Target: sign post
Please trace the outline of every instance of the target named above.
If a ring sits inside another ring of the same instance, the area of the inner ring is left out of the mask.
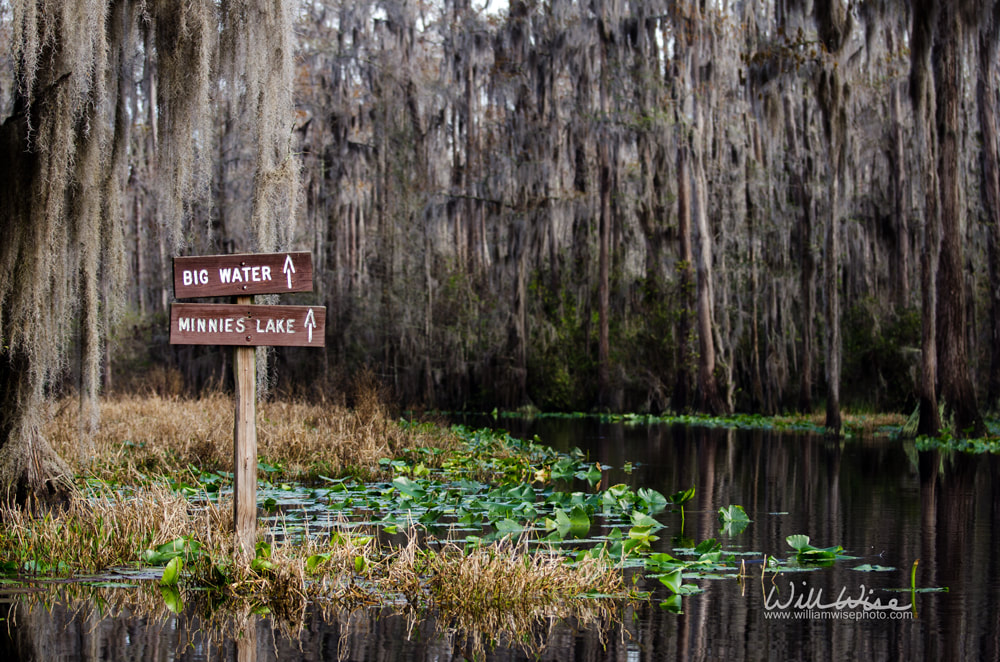
[[[256,442],[256,346],[288,346],[323,347],[325,343],[325,306],[303,306],[253,305],[253,295],[311,291],[313,270],[310,252],[175,257],[173,262],[175,298],[235,296],[235,304],[203,304],[175,303],[171,305],[170,344],[228,345],[234,347],[234,379],[236,388],[234,428],[234,529],[236,554],[246,562],[254,557],[256,542],[257,447]]]
[[[256,436],[256,349],[252,346],[236,346],[234,351],[235,412],[234,423],[234,461],[233,470],[235,551],[247,561],[254,557],[256,542],[257,441]],[[250,304],[252,297],[237,297],[237,304]]]

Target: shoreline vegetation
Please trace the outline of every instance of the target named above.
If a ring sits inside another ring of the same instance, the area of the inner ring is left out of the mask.
[[[439,423],[406,423],[392,417],[374,389],[361,389],[351,409],[338,405],[264,401],[258,405],[259,511],[256,556],[247,567],[234,564],[232,496],[232,395],[216,393],[192,400],[147,395],[101,399],[101,426],[85,444],[81,442],[78,401],[71,397],[55,402],[45,434],[55,450],[66,458],[74,473],[74,489],[66,505],[40,514],[12,505],[0,506],[0,569],[10,584],[35,585],[24,600],[52,602],[55,593],[83,603],[96,592],[116,608],[178,613],[191,604],[197,611],[230,613],[237,619],[269,614],[278,628],[295,633],[310,608],[329,613],[387,606],[411,618],[428,618],[461,632],[471,650],[532,641],[538,628],[551,618],[572,619],[587,627],[609,627],[639,592],[625,585],[622,565],[598,554],[575,559],[532,542],[528,530],[471,541],[433,527],[426,503],[416,503],[416,483],[447,466],[449,479],[459,478],[474,492],[532,482],[541,461],[556,462],[561,456],[530,443],[527,453],[506,437],[462,433],[480,447],[470,452],[470,440]],[[312,524],[300,514],[319,501],[334,512],[358,506],[357,518],[335,512],[326,523]],[[397,512],[398,526],[366,521],[376,507]],[[271,495],[291,495],[299,504],[276,504]]]
[[[602,486],[602,467],[577,451],[567,454],[499,432],[394,418],[374,388],[360,388],[352,406],[281,401],[261,403],[258,410],[260,475],[257,554],[248,567],[232,562],[232,396],[217,392],[193,401],[142,394],[101,400],[101,427],[82,444],[77,399],[56,401],[45,435],[75,472],[75,489],[67,505],[39,516],[14,506],[1,508],[0,567],[12,583],[39,581],[65,594],[67,580],[78,594],[111,590],[114,605],[157,604],[159,609],[180,614],[186,603],[237,615],[269,614],[280,627],[293,632],[310,608],[337,611],[388,605],[414,617],[430,617],[465,634],[476,648],[525,640],[552,616],[607,627],[619,621],[627,605],[652,599],[646,578],[667,587],[671,598],[660,606],[679,610],[681,596],[699,590],[681,579],[709,572],[742,580],[739,561],[712,539],[691,544],[686,556],[651,552],[661,525],[653,516],[679,505],[683,534],[683,505],[695,488],[668,496],[640,487]],[[763,428],[822,432],[821,422],[807,417],[663,417],[602,415],[603,421]],[[905,416],[845,416],[844,435],[899,437]],[[740,506],[721,504],[720,519],[729,532],[750,522]],[[785,563],[771,553],[767,568],[779,573]],[[558,415],[493,412],[494,417]],[[585,485],[584,491],[562,491],[562,485]],[[585,539],[599,543],[585,548],[575,543]],[[327,517],[315,516],[317,503]]]
[[[825,426],[825,413],[773,415],[741,414],[714,416],[703,414],[636,414],[543,412],[528,408],[511,411],[494,410],[488,414],[480,414],[497,419],[560,419],[593,418],[605,423],[620,423],[628,425],[651,425],[656,424],[722,428],[789,431],[848,438],[868,438],[879,437],[891,440],[914,440],[917,450],[950,450],[971,453],[1000,453],[1000,419],[985,419],[987,434],[983,437],[970,437],[944,430],[936,437],[917,434],[918,410],[908,416],[893,412],[863,413],[843,412],[841,430],[835,434]],[[468,412],[431,412],[435,416],[468,415]]]

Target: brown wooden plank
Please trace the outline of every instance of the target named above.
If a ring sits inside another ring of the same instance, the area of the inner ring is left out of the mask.
[[[278,294],[283,293],[313,291],[313,270],[311,253],[306,252],[242,254],[173,257],[174,295],[178,299],[217,296],[245,296],[257,294]]]
[[[325,323],[326,307],[320,306],[255,305],[173,303],[171,307],[170,344],[222,345],[241,346],[290,346],[321,347],[325,346]]]
[[[236,388],[234,426],[234,518],[235,552],[238,560],[247,565],[253,558],[255,553],[257,518],[256,495],[257,485],[256,394],[256,349],[251,346],[236,346],[234,350],[234,373]],[[251,308],[252,297],[237,297],[237,308]]]

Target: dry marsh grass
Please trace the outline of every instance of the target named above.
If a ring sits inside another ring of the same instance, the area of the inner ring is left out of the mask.
[[[545,638],[539,627],[571,618],[585,626],[599,626],[613,620],[612,615],[622,602],[604,598],[583,599],[585,595],[627,596],[621,569],[597,558],[590,558],[574,564],[567,564],[565,557],[530,549],[525,538],[518,540],[506,539],[468,551],[451,542],[439,551],[425,556],[416,568],[406,569],[406,562],[421,555],[411,551],[399,555],[404,569],[394,574],[402,578],[424,575],[428,598],[442,624],[462,634],[467,646],[479,656],[486,650],[501,643],[516,644],[530,650],[543,648]]]
[[[486,623],[494,631],[516,630],[519,623],[543,615],[549,615],[550,610],[587,593],[620,594],[625,593],[620,571],[600,559],[590,558],[575,564],[567,564],[565,557],[554,554],[529,550],[527,540],[503,541],[467,552],[455,544],[449,544],[429,558],[427,569],[430,576],[429,589],[442,614],[461,623],[467,622]]]
[[[102,399],[100,427],[87,444],[82,442],[77,401],[69,397],[59,402],[45,432],[51,444],[76,472],[109,479],[130,466],[142,472],[172,474],[194,465],[203,470],[232,471],[234,406],[232,396],[216,393],[195,400],[146,395]],[[370,476],[378,473],[378,460],[404,448],[429,447],[452,449],[459,443],[448,430],[433,426],[402,428],[373,394],[360,397],[356,408],[285,401],[259,403],[257,414],[258,455],[260,459],[278,467],[281,478],[305,480],[318,474],[335,475],[352,472]]]

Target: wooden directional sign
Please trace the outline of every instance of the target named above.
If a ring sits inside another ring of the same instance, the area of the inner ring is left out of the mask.
[[[255,305],[225,304],[196,304],[174,303],[171,307],[170,344],[181,344],[251,346],[288,346],[323,347],[325,343],[325,306]]]
[[[279,253],[241,254],[180,257],[173,258],[174,293],[177,299],[233,295],[237,296],[312,291],[313,272],[311,252],[288,252]]]
[[[256,483],[257,479],[255,346],[290,346],[323,347],[325,343],[325,306],[252,305],[253,295],[311,291],[313,274],[311,254],[306,252],[222,255],[173,258],[175,298],[191,298],[235,295],[236,304],[201,304],[175,303],[171,305],[170,344],[233,345],[236,392],[234,427],[234,518],[235,550],[238,558],[247,565],[254,556],[256,537]]]

